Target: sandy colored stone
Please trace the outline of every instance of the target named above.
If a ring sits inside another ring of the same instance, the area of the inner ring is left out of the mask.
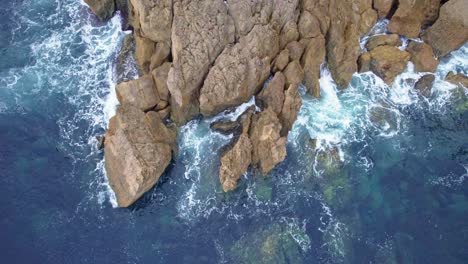
[[[374,1],[373,5],[375,10],[377,10],[378,14],[378,17],[381,19],[385,18],[389,15],[392,8],[396,2],[396,0],[374,0]]]
[[[435,54],[438,58],[442,58],[451,52],[460,48],[468,39],[468,1],[464,0],[451,0],[441,6],[439,17],[435,23],[422,34],[422,37],[425,43],[429,44],[433,49]]]
[[[463,88],[468,88],[468,77],[463,74],[454,74],[453,72],[449,72],[444,80],[458,86],[465,87]]]
[[[289,50],[287,49],[285,49],[279,53],[274,62],[273,72],[282,71],[288,65],[289,61]]]
[[[430,24],[436,20],[439,12],[440,0],[399,0],[398,7],[395,13],[392,17],[388,25],[388,30],[393,33],[399,34],[408,38],[418,38],[422,27]]]
[[[410,54],[395,47],[391,46],[379,46],[370,52],[371,55],[370,70],[374,72],[378,76],[384,80],[387,84],[391,85],[397,75],[403,72],[407,64],[410,59]]]
[[[84,0],[86,4],[90,7],[91,11],[97,16],[98,16],[101,21],[105,21],[111,18],[113,14],[115,11],[115,5],[114,0]]]
[[[319,81],[320,77],[320,69],[321,65],[325,62],[326,49],[325,48],[325,41],[324,37],[320,35],[320,36],[316,38],[310,39],[307,43],[306,49],[301,61],[304,69],[304,83],[309,93],[310,94],[318,99],[320,96],[320,85]]]
[[[283,106],[279,117],[282,127],[280,134],[283,137],[287,137],[288,134],[297,118],[297,117],[302,105],[302,99],[299,93],[297,85],[290,85],[288,89],[285,92],[285,98]]]
[[[297,85],[301,84],[304,78],[304,71],[298,60],[297,60],[290,62],[283,72],[285,77],[286,77],[286,85],[288,86],[292,84]]]
[[[137,20],[137,30],[139,29],[141,36],[149,39],[155,42],[169,42],[171,38],[171,31],[173,16],[173,0],[159,0],[155,1],[141,0],[130,0],[135,14],[134,20]]]
[[[237,182],[241,177],[247,170],[251,162],[252,146],[249,139],[248,134],[243,133],[239,136],[238,140],[234,143],[233,147],[224,153],[221,158],[221,164],[219,172],[220,181],[224,192],[233,191],[237,186]]]
[[[406,49],[411,55],[411,60],[413,63],[416,71],[421,72],[436,72],[439,62],[435,57],[432,47],[427,44],[411,41]]]
[[[169,91],[167,87],[167,80],[169,71],[171,67],[171,63],[167,62],[152,71],[152,77],[160,99],[167,102],[169,101],[170,95]]]
[[[398,34],[390,34],[388,35],[380,35],[374,36],[370,38],[369,39],[365,46],[368,51],[370,51],[379,46],[387,45],[390,46],[399,46],[403,45]]]
[[[274,76],[259,94],[256,98],[259,105],[263,108],[269,107],[278,115],[280,114],[282,109],[285,96],[284,95],[284,91],[286,79],[283,73],[277,72]]]
[[[295,41],[291,41],[286,47],[287,50],[288,48],[290,61],[297,60],[301,60],[301,58],[304,52],[304,46],[301,42]]]
[[[156,89],[154,86],[152,78],[150,75],[146,75],[138,79],[125,82],[123,82],[117,85],[116,89],[117,97],[121,105],[133,105],[137,107],[142,111],[147,111],[153,108],[158,104],[160,100]]]
[[[150,69],[151,71],[157,67],[158,67],[163,64],[167,60],[170,53],[171,52],[169,43],[164,42],[160,42],[155,45],[154,51],[151,57]]]

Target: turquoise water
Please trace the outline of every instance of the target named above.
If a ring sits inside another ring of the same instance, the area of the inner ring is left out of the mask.
[[[414,73],[411,64],[390,88],[372,74],[356,74],[347,90],[341,93],[337,90],[326,67],[322,68],[321,86],[323,97],[320,101],[303,94],[303,107],[288,140],[288,157],[266,179],[247,172],[235,192],[224,194],[218,180],[219,153],[232,137],[210,131],[209,123],[221,118],[235,119],[253,100],[231,113],[223,113],[211,119],[195,120],[181,128],[178,141],[180,153],[157,185],[129,209],[115,208],[115,199],[107,184],[103,168],[103,153],[95,148],[95,136],[102,134],[117,105],[113,88],[119,77],[114,65],[120,45],[127,32],[121,32],[119,16],[104,24],[97,21],[80,1],[70,0],[7,0],[0,8],[2,35],[0,39],[0,180],[0,250],[4,263],[337,263],[466,263],[468,255],[468,121],[466,91],[442,81],[447,72],[468,73],[468,46],[464,47],[442,62],[438,70],[434,92],[430,99],[420,98],[411,87],[422,74]],[[137,77],[130,61],[125,79]]]

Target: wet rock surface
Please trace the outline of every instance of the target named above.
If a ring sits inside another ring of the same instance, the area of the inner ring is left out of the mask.
[[[431,96],[432,86],[434,82],[435,78],[435,76],[431,74],[428,74],[423,76],[416,82],[415,87],[415,89],[422,95],[427,98],[428,98]]]

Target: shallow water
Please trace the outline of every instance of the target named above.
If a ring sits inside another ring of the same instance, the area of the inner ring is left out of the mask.
[[[103,153],[96,150],[95,136],[103,133],[117,103],[113,89],[117,78],[114,67],[118,49],[127,32],[121,32],[119,16],[104,24],[97,21],[79,0],[7,0],[0,8],[2,34],[0,41],[2,56],[0,63],[0,192],[4,196],[0,201],[0,252],[5,263],[257,263],[465,263],[468,258],[468,115],[465,89],[460,92],[442,79],[450,71],[468,74],[468,46],[464,47],[445,60],[438,69],[435,89],[430,100],[420,98],[411,86],[422,74],[414,73],[411,64],[390,88],[372,74],[355,74],[348,90],[338,91],[326,67],[322,68],[321,86],[323,96],[319,101],[303,94],[303,107],[288,140],[288,157],[266,179],[247,172],[235,192],[224,194],[218,180],[219,154],[231,137],[210,131],[209,123],[220,118],[233,119],[255,101],[243,105],[234,113],[224,113],[212,119],[194,120],[181,129],[178,141],[180,152],[160,182],[131,208],[117,209],[103,171]],[[130,66],[130,75],[136,76],[136,71]],[[381,26],[375,33],[382,33]]]

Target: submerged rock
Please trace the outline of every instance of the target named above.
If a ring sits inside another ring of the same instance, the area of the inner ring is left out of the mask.
[[[432,88],[435,78],[435,76],[431,74],[428,74],[423,76],[416,82],[415,87],[415,89],[422,95],[427,98],[429,98],[431,95]]]
[[[468,88],[468,77],[463,74],[454,74],[453,72],[449,72],[444,80],[458,86],[465,87],[463,88]]]
[[[450,0],[441,6],[439,17],[435,23],[422,34],[422,38],[427,44],[431,45],[434,50],[434,52],[440,59],[449,53],[461,47],[468,39],[468,16],[466,15],[468,12],[468,1],[464,0]]]
[[[115,11],[115,4],[114,0],[84,0],[86,4],[88,4],[93,13],[100,18],[101,21],[105,21],[111,18],[113,14]]]
[[[107,175],[110,184],[116,195],[119,207],[126,207],[130,205],[156,184],[159,179],[172,159],[171,142],[174,138],[166,138],[165,135],[160,134],[161,130],[152,129],[152,125],[145,119],[145,113],[135,106],[131,105],[123,105],[119,107],[115,116],[110,121],[109,128],[106,134],[105,155],[105,160]]]

